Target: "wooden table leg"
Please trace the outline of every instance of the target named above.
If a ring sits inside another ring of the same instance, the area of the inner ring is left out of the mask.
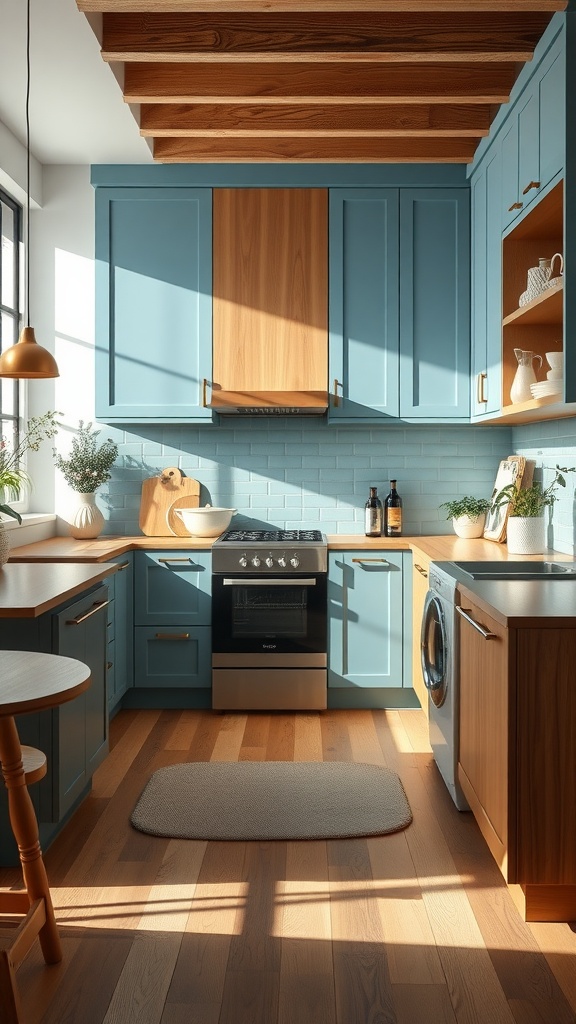
[[[38,899],[44,901],[46,920],[37,933],[46,963],[58,963],[62,958],[62,950],[39,840],[38,826],[35,812],[26,784],[20,742],[14,717],[0,717],[0,759],[8,794],[9,813],[12,830],[18,846],[24,882],[31,906]]]

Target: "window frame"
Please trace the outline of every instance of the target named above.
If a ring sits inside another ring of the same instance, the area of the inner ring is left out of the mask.
[[[0,187],[0,352],[17,342],[23,322],[23,294],[24,224],[24,210],[21,204]],[[17,445],[21,435],[22,423],[26,402],[26,393],[25,382],[8,378],[0,382],[0,435],[5,436],[10,443]],[[13,272],[15,305],[11,306],[3,302],[2,285],[4,253],[1,243],[4,206],[13,212]],[[6,499],[12,508],[21,513],[27,510],[29,502],[28,488],[23,488],[21,500]],[[13,412],[5,413],[3,407],[3,391],[9,387],[13,388],[11,400]],[[12,337],[4,345],[4,330],[6,319],[13,321]],[[1,516],[5,523],[16,525],[15,521],[9,517]]]

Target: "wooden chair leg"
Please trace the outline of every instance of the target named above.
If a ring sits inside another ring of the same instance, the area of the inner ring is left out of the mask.
[[[8,793],[9,814],[12,828],[18,846],[24,882],[30,905],[39,900],[43,901],[45,909],[45,921],[38,933],[45,961],[50,964],[62,960],[62,950],[39,840],[38,825],[33,805],[27,788],[19,737],[13,717],[0,718],[0,755],[3,773]]]
[[[0,997],[1,1017],[3,1024],[20,1024],[22,1019],[20,999],[16,983],[15,966],[10,959],[10,950],[0,950]]]

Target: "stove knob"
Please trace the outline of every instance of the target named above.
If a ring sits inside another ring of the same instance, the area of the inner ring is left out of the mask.
[[[247,558],[245,554],[242,554],[239,560],[239,565],[243,568],[247,567],[248,563],[248,562]]]
[[[284,555],[283,555],[278,558],[278,564],[281,568],[285,568],[287,563],[286,564],[286,559]]]
[[[300,565],[300,561],[297,555],[293,555],[290,560],[290,564],[295,570]]]
[[[260,566],[261,562],[260,558],[256,555],[251,559],[251,563],[253,567],[257,568]]]
[[[265,560],[266,565],[268,568],[272,568],[274,564],[274,561],[271,555],[268,555]]]

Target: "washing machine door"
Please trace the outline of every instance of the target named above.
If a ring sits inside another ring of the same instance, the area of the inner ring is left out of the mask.
[[[442,601],[436,593],[430,590],[426,595],[421,628],[421,661],[424,682],[432,701],[436,707],[441,707],[446,698],[448,682],[448,653],[445,615]]]

